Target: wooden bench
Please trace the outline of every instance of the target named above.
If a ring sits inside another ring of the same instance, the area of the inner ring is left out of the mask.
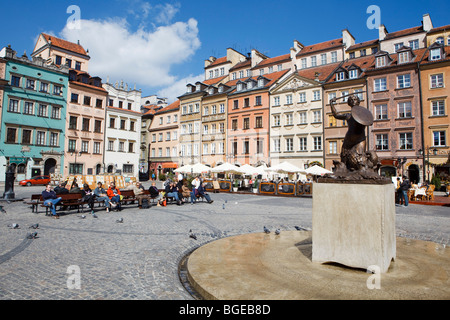
[[[82,200],[82,194],[80,193],[74,193],[72,194],[68,193],[70,194],[65,194],[57,195],[57,197],[61,197],[61,201],[56,205],[56,207],[63,208],[69,208],[73,207],[77,207],[77,212],[79,213],[80,212],[80,208],[84,203]],[[50,207],[44,205],[44,201],[41,195],[40,201],[42,202],[41,207],[45,207],[46,209],[46,215],[49,215]]]
[[[37,213],[38,213],[38,207],[43,203],[42,200],[42,195],[40,194],[33,194],[32,196],[31,194],[31,200],[29,201],[25,201],[24,203],[32,206],[32,212]]]

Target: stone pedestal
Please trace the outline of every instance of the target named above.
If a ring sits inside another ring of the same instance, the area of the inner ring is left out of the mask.
[[[393,184],[376,185],[366,184],[316,183],[313,187],[312,251],[312,261],[320,263],[335,262],[350,267],[368,269],[372,266],[378,266],[381,273],[387,272],[391,262],[396,256],[395,215],[395,193]]]

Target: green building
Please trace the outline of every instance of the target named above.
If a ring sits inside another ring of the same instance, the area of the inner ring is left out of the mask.
[[[65,67],[58,67],[41,58],[35,58],[29,59],[25,54],[19,58],[9,45],[0,51],[0,58],[6,59],[5,75],[4,79],[8,82],[4,90],[1,112],[2,112],[0,132],[0,181],[4,181],[6,168],[11,165],[16,173],[16,181],[40,175],[48,175],[52,173],[62,174],[64,159],[64,149],[67,102],[68,78],[69,69]]]

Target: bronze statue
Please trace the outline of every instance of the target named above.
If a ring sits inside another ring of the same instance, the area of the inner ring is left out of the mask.
[[[333,116],[337,119],[346,121],[348,125],[348,130],[344,139],[341,154],[341,162],[334,161],[333,174],[326,175],[325,178],[350,180],[373,179],[385,179],[379,176],[377,172],[380,166],[379,160],[375,151],[367,151],[366,132],[366,128],[372,125],[374,120],[371,112],[366,108],[360,106],[360,99],[355,95],[348,96],[348,104],[352,109],[350,113],[338,114],[335,106],[337,99],[335,98],[330,100],[331,109]]]

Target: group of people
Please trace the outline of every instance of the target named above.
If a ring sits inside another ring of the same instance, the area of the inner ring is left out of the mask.
[[[191,206],[196,202],[198,198],[205,198],[210,205],[214,202],[206,191],[206,183],[203,182],[201,175],[195,177],[191,182],[192,190],[188,188],[188,182],[183,178],[182,174],[179,174],[175,181],[169,180],[165,182],[165,197],[175,199],[177,205],[181,205],[188,201],[185,199],[190,199]]]
[[[397,178],[396,193],[396,204],[407,207],[409,202],[408,195],[408,191],[411,187],[411,184],[409,180],[406,176],[403,176],[403,181],[401,181],[399,177]]]
[[[82,189],[79,188],[78,184],[74,183],[69,191],[66,187],[67,183],[63,182],[53,189],[51,184],[46,185],[46,189],[42,193],[42,197],[45,205],[51,209],[52,215],[55,219],[60,219],[56,211],[56,207],[62,200],[61,194],[69,194],[78,193],[82,194],[82,201],[87,203],[93,215],[95,202],[103,202],[108,213],[113,207],[120,211],[122,208],[122,202],[123,197],[120,190],[116,187],[114,182],[111,182],[107,190],[104,189],[102,181],[97,183],[97,187],[92,191],[88,184],[84,184]],[[192,191],[188,186],[188,182],[180,175],[176,181],[166,181],[164,191],[160,192],[156,185],[156,182],[153,181],[149,189],[149,193],[145,193],[145,187],[139,182],[132,184],[125,189],[129,190],[133,190],[135,197],[138,202],[139,209],[144,209],[143,204],[145,200],[149,201],[154,198],[158,206],[162,206],[166,198],[174,198],[179,206],[186,202],[185,199],[190,199],[191,205],[196,202],[197,198],[204,197],[209,204],[213,203],[205,188],[206,184],[202,182],[201,176],[197,176],[192,182]]]

